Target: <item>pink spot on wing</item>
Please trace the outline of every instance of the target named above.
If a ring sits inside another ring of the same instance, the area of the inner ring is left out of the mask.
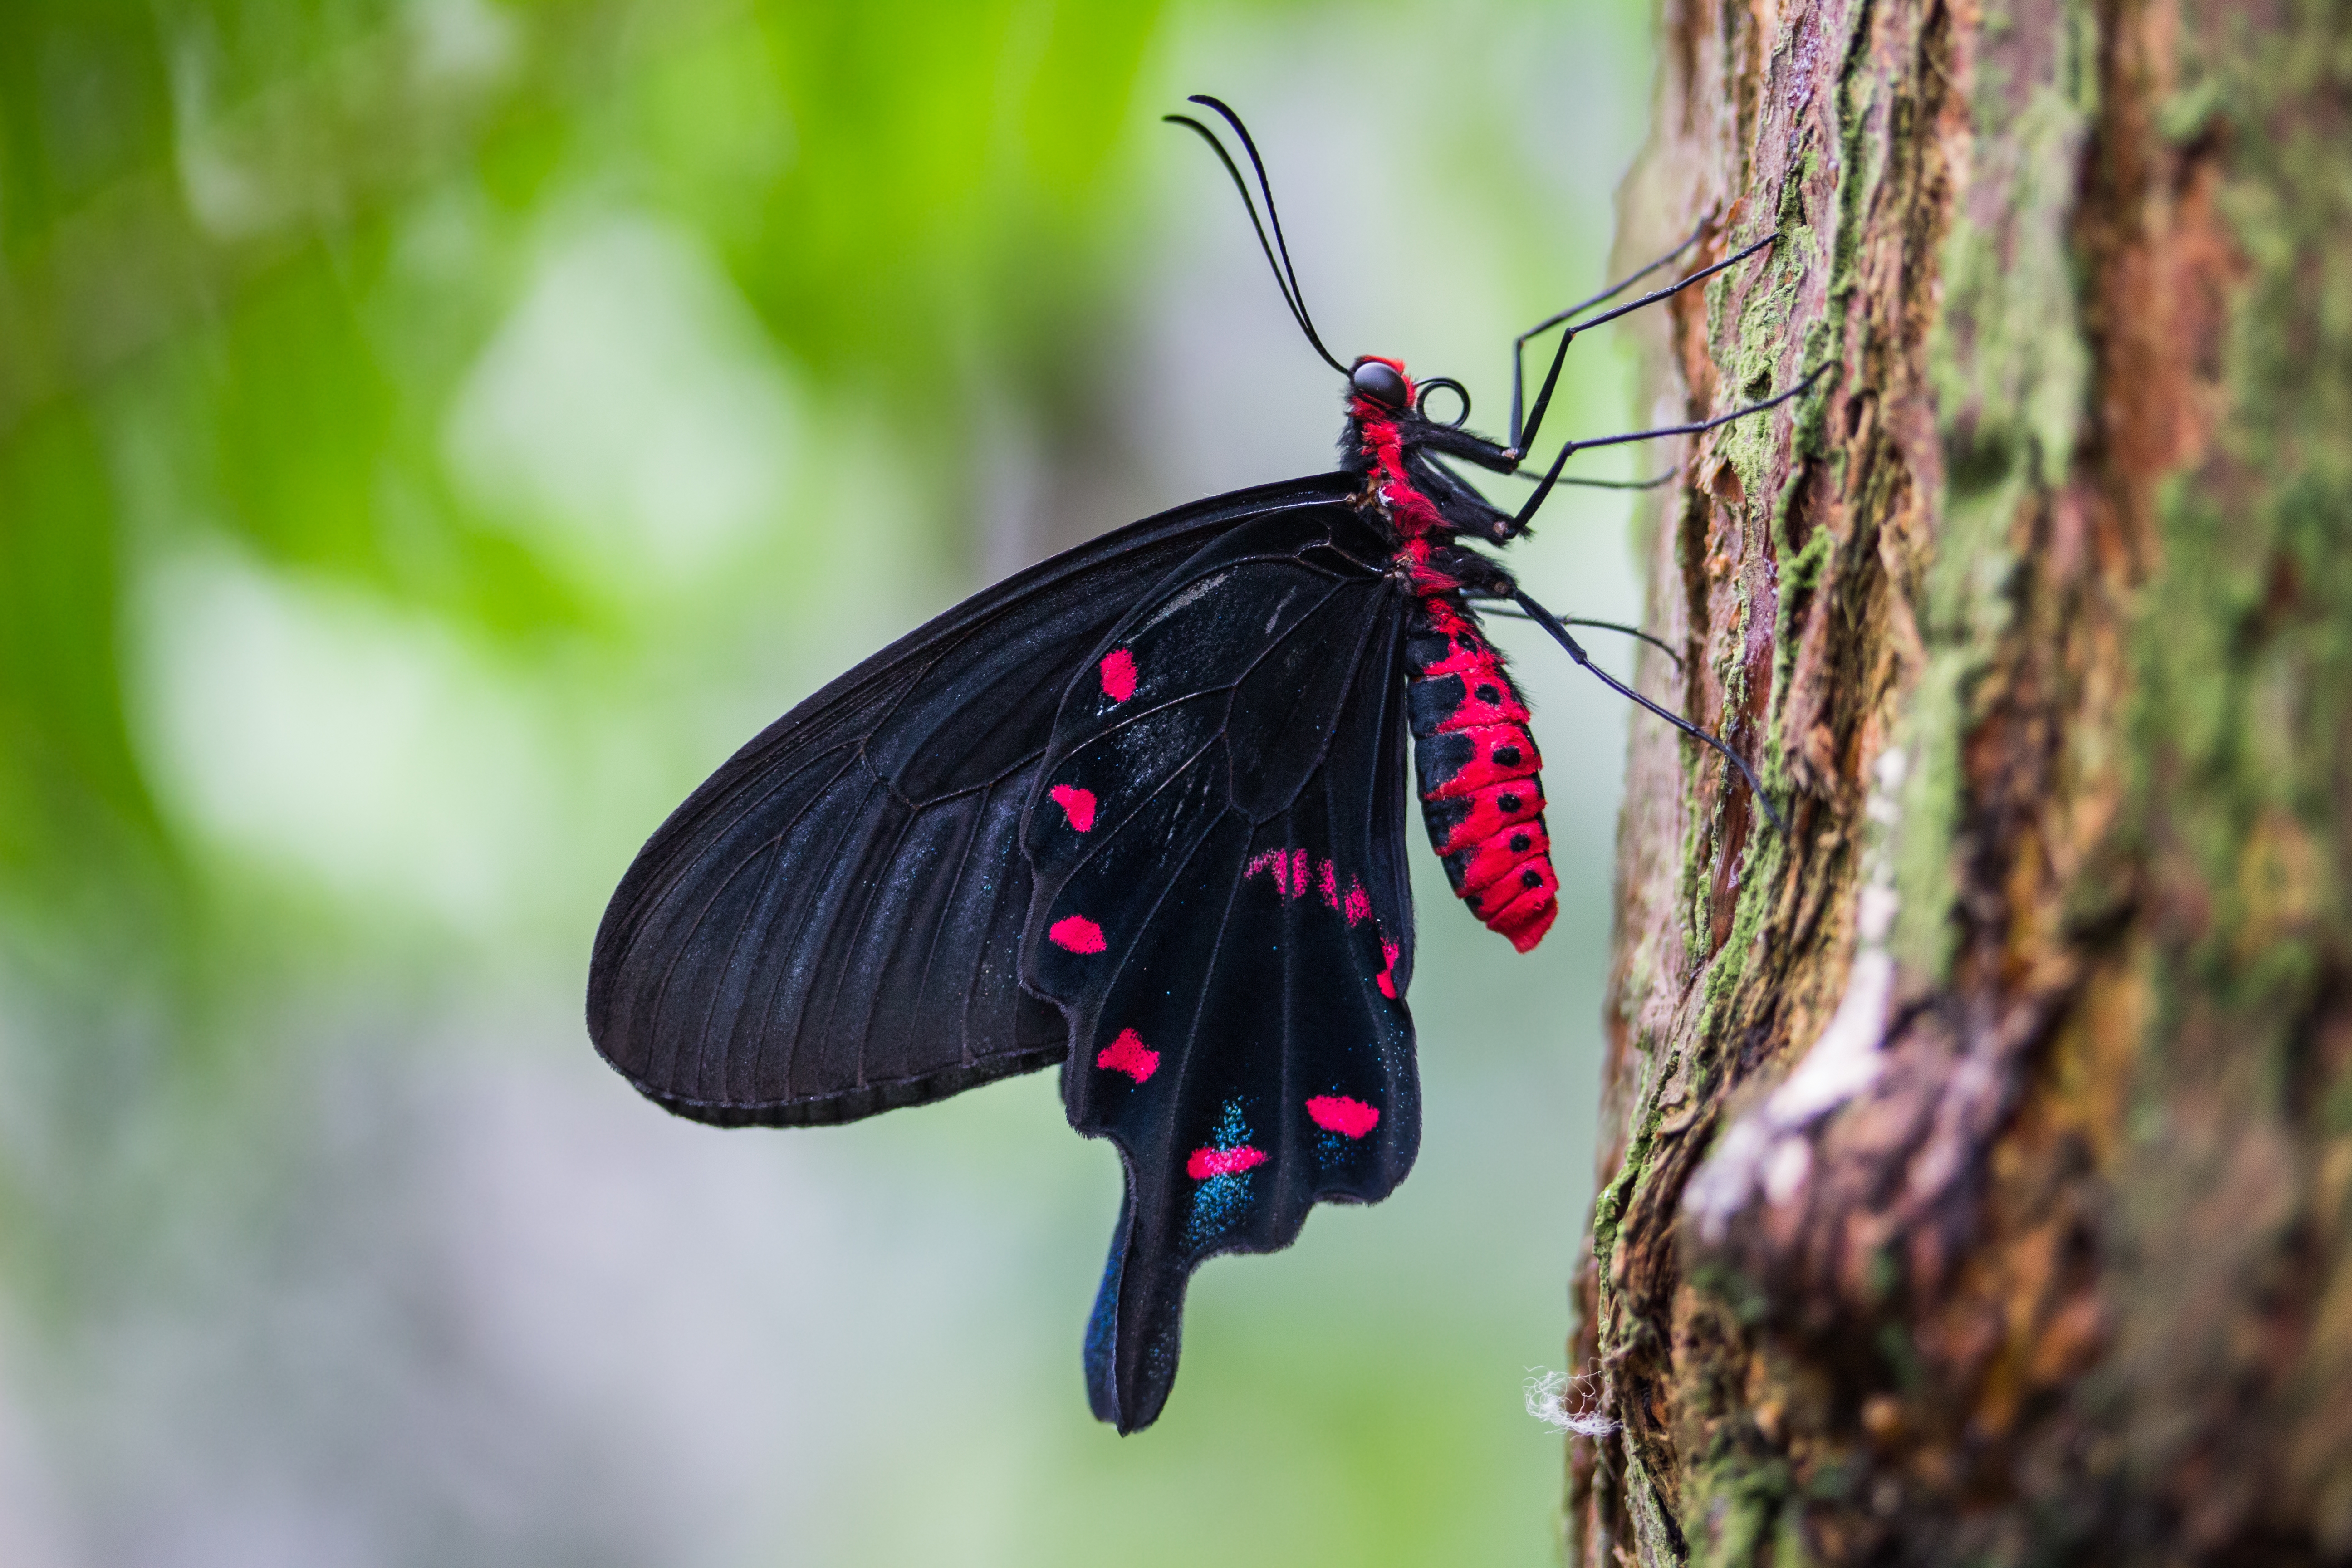
[[[1049,797],[1065,810],[1069,825],[1076,832],[1084,833],[1089,831],[1095,819],[1097,801],[1093,792],[1077,786],[1061,784],[1051,787]]]
[[[1314,858],[1307,848],[1273,848],[1255,855],[1245,865],[1244,877],[1270,876],[1282,896],[1291,899],[1304,899],[1310,889],[1318,891],[1324,905],[1341,913],[1349,928],[1373,917],[1370,898],[1356,877],[1349,877],[1343,892],[1340,875],[1334,860]]]
[[[1102,931],[1097,923],[1082,916],[1073,915],[1054,922],[1046,934],[1055,944],[1073,952],[1090,954],[1103,952],[1107,946]]]
[[[1186,1169],[1188,1176],[1196,1181],[1204,1181],[1213,1177],[1242,1173],[1265,1162],[1268,1157],[1264,1151],[1244,1145],[1232,1148],[1202,1147],[1194,1151],[1188,1159]]]
[[[1280,893],[1286,898],[1302,898],[1307,890],[1311,861],[1306,849],[1291,850],[1278,848],[1263,852],[1250,860],[1245,867],[1244,877],[1269,874]]]
[[[1375,1127],[1381,1119],[1381,1111],[1375,1107],[1346,1096],[1318,1096],[1307,1099],[1305,1104],[1311,1120],[1319,1127],[1355,1139],[1361,1139]]]
[[[1402,951],[1397,944],[1383,941],[1382,945],[1384,963],[1384,969],[1376,978],[1377,986],[1384,996],[1394,1000],[1398,996],[1393,975],[1393,966]]]
[[[1121,1030],[1112,1042],[1099,1052],[1096,1059],[1098,1068],[1125,1073],[1139,1084],[1149,1079],[1156,1071],[1160,1057],[1159,1052],[1147,1047],[1132,1028]]]
[[[1113,649],[1100,661],[1099,671],[1103,690],[1114,703],[1122,703],[1133,697],[1137,683],[1137,673],[1131,652],[1125,648]]]

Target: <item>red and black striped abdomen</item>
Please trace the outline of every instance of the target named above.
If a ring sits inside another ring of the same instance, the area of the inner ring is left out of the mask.
[[[1408,711],[1425,822],[1454,890],[1482,921],[1526,952],[1538,942],[1556,917],[1558,881],[1549,858],[1538,752],[1528,728],[1528,711],[1504,668],[1502,658],[1447,592],[1417,598],[1407,640]]]

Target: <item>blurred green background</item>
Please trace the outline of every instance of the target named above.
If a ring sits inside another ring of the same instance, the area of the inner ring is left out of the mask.
[[[0,10],[0,1563],[145,1565],[1548,1563],[1553,1555],[1561,1440],[1521,1409],[1530,1372],[1562,1363],[1567,1283],[1587,1202],[1622,709],[1507,625],[1540,710],[1566,911],[1528,959],[1461,914],[1417,844],[1423,946],[1415,991],[1428,1116],[1419,1171],[1386,1205],[1318,1214],[1289,1255],[1213,1263],[1194,1281],[1182,1379],[1160,1425],[1123,1441],[1086,1415],[1077,1342],[1118,1203],[1116,1157],[1066,1130],[1049,1074],[845,1130],[726,1133],[667,1119],[594,1060],[578,1018],[590,933],[618,873],[670,805],[754,730],[850,662],[992,578],[1096,531],[1210,492],[1328,467],[1339,387],[1291,328],[1221,169],[1158,116],[1201,89],[1236,103],[1270,156],[1309,303],[1337,353],[1382,352],[1471,384],[1487,429],[1505,417],[1509,335],[1600,280],[1651,77],[1640,1],[1105,5],[694,0],[13,0]],[[1634,613],[1625,498],[1592,490],[1559,498],[1515,563],[1549,600],[1591,616]],[[1595,434],[1633,419],[1631,347],[1600,333],[1579,347],[1555,430]]]

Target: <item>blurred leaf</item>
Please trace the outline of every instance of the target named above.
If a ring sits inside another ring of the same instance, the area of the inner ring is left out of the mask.
[[[1518,1347],[1555,1335],[1558,1181],[1444,1174],[1447,1116],[1467,1119],[1492,1149],[1571,1164],[1520,1080],[1489,1093],[1525,1119],[1507,1138],[1434,1093],[1423,1174],[1377,1216],[1321,1220],[1278,1268],[1204,1276],[1186,1405],[1146,1447],[1112,1443],[1084,1419],[1069,1346],[1108,1217],[1101,1148],[1070,1145],[1047,1080],[831,1142],[722,1140],[666,1126],[599,1075],[577,1037],[578,965],[603,896],[662,810],[783,705],[968,587],[977,557],[1000,566],[1195,488],[1255,422],[1283,426],[1242,465],[1328,453],[1328,406],[1265,418],[1297,348],[1216,172],[1190,166],[1176,206],[1158,171],[1196,155],[1136,105],[1139,86],[1225,89],[1301,154],[1277,169],[1328,236],[1393,223],[1376,250],[1326,244],[1305,268],[1368,308],[1498,331],[1493,274],[1554,286],[1559,225],[1601,225],[1600,203],[1460,221],[1537,188],[1499,144],[1531,96],[1490,88],[1498,61],[1533,80],[1558,62],[1516,41],[1565,26],[1548,7],[875,0],[19,0],[0,8],[0,1226],[16,1308],[49,1279],[41,1370],[68,1405],[55,1447],[92,1561],[259,1560],[279,1543],[191,1532],[285,1520],[287,1560],[457,1561],[870,1561],[901,1540],[976,1561],[1076,1562],[1123,1529],[1150,1562],[1269,1544],[1353,1561],[1493,1558],[1537,1542],[1547,1448],[1516,1424]],[[1497,980],[1471,930],[1430,936],[1429,1014],[1528,1058],[1551,1049],[1561,989]],[[868,1258],[880,1234],[911,1281],[841,1350],[810,1279]],[[1515,1196],[1542,1215],[1505,1245],[1542,1305],[1459,1304]],[[1424,122],[1357,101],[1367,80],[1406,97],[1479,95]],[[1395,1227],[1457,1253],[1402,1267],[1367,1238]],[[929,1344],[946,1300],[980,1304],[961,1350]],[[897,1508],[913,1472],[974,1512]],[[957,1411],[1014,1413],[975,1455]],[[762,1271],[758,1290],[710,1285],[718,1258]],[[671,1302],[635,1342],[635,1291]],[[1429,1052],[1433,1086],[1475,1054]],[[1554,764],[1608,771],[1605,744]],[[1313,1301],[1367,1310],[1336,1331]]]

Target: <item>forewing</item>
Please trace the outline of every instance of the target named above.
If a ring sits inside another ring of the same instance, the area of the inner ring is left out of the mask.
[[[1069,1037],[1061,1013],[1022,990],[1018,953],[1033,886],[1020,836],[1064,690],[1105,636],[1154,585],[1221,535],[1253,520],[1327,510],[1352,481],[1332,475],[1235,493],[1149,519],[1051,560],[975,596],[866,661],[778,720],[696,790],[644,847],[608,905],[595,942],[587,1001],[588,1028],[600,1052],[644,1092],[676,1112],[715,1122],[814,1123],[851,1120],[1063,1059]]]
[[[1203,550],[1111,633],[1064,700],[1025,839],[1038,881],[1024,954],[1028,983],[1070,1015],[1072,1047],[1063,1086],[1072,1124],[1116,1142],[1124,1157],[1128,1194],[1087,1343],[1089,1386],[1097,1415],[1129,1431],[1155,1419],[1174,1377],[1184,1289],[1192,1268],[1218,1251],[1270,1251],[1290,1244],[1317,1200],[1379,1201],[1405,1176],[1418,1143],[1418,1099],[1411,1020],[1403,998],[1412,938],[1402,847],[1405,730],[1399,660],[1407,599],[1381,569],[1381,546],[1348,507],[1253,521]]]

